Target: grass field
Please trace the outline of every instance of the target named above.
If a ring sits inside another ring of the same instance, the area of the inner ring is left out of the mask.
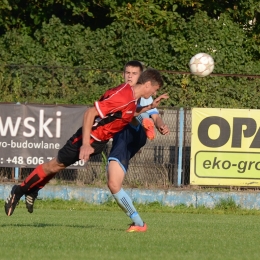
[[[131,222],[115,204],[99,206],[88,205],[82,202],[42,201],[37,201],[37,208],[33,214],[28,214],[22,202],[11,217],[6,216],[3,208],[4,202],[0,201],[2,212],[0,216],[0,259],[80,259],[121,259],[125,260],[140,259],[158,259],[162,260],[173,259],[195,260],[212,259],[259,259],[260,231],[260,211],[247,211],[234,207],[225,207],[212,210],[203,208],[195,209],[182,206],[174,208],[162,207],[158,205],[139,206],[139,211],[148,225],[148,231],[144,233],[126,233],[127,224]]]

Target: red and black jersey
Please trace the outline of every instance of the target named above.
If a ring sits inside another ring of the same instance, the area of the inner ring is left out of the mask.
[[[99,141],[103,141],[108,140],[114,136],[118,132],[124,128],[132,119],[136,110],[137,104],[137,99],[135,99],[133,89],[129,84],[124,83],[120,85],[105,92],[103,96],[97,101],[94,104],[99,114],[99,117],[95,119],[95,122],[92,128],[91,135],[93,138]]]

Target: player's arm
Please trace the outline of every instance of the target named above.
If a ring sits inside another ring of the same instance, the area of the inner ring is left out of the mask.
[[[152,114],[151,117],[153,120],[156,127],[159,132],[163,135],[169,134],[170,131],[168,127],[163,121],[161,117],[160,118],[159,114]]]
[[[92,107],[88,109],[87,109],[85,113],[83,118],[82,133],[82,145],[80,148],[79,159],[86,161],[89,160],[89,157],[94,151],[93,147],[90,144],[90,137],[91,131],[95,118],[95,117],[99,115],[97,110],[96,107]]]
[[[160,104],[161,100],[166,99],[170,98],[168,97],[170,96],[166,93],[161,95],[155,99],[154,100],[152,104],[145,106],[141,107],[137,107],[136,111],[134,116],[138,116],[140,114],[157,107]]]

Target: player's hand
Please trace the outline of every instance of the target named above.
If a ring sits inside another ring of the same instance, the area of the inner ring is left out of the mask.
[[[162,135],[166,135],[169,134],[170,131],[167,125],[163,125],[159,127],[158,130]]]
[[[90,144],[86,145],[87,144],[83,145],[80,148],[79,159],[84,161],[84,162],[88,161],[91,154],[94,153],[94,149]]]
[[[163,99],[168,99],[169,97],[170,96],[166,93],[165,93],[161,95],[155,99],[154,100],[152,104],[152,108],[158,107],[157,106],[161,103],[159,102]]]

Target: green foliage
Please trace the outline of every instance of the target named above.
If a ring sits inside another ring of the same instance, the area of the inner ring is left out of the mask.
[[[61,19],[63,23],[72,25],[80,22],[89,21],[89,18],[93,18],[93,14],[90,10],[91,6],[93,5],[92,1],[70,0],[40,0],[36,1],[32,0],[25,1],[19,0],[14,1],[10,0],[4,0],[0,5],[0,28],[4,29],[8,31],[14,28],[22,28],[26,30],[30,33],[33,33],[36,29],[40,28],[42,23],[48,21],[54,14]]]
[[[168,32],[172,31],[179,27],[178,24],[182,19],[180,14],[176,10],[178,6],[172,1],[159,1],[151,0],[147,1],[145,0],[135,1],[135,2],[120,6],[112,6],[111,17],[124,22],[129,23],[133,23],[139,26],[144,28],[145,30],[154,32],[157,35],[166,36]]]
[[[61,13],[65,10],[75,10],[64,19],[59,16],[55,16],[52,10],[57,1],[37,2],[44,15],[39,25],[34,28],[24,25],[17,29],[13,27],[0,37],[0,58],[2,62],[0,68],[0,89],[2,94],[0,100],[4,102],[27,102],[81,104],[91,104],[101,96],[104,91],[121,83],[123,66],[128,60],[137,59],[149,66],[162,70],[165,84],[161,92],[169,92],[170,98],[162,104],[168,106],[247,108],[259,108],[260,49],[257,20],[258,7],[255,1],[251,0],[252,7],[239,0],[236,7],[214,1],[211,6],[201,0],[196,2],[189,0],[184,1],[174,0],[147,1],[139,0],[130,2],[101,0],[97,2],[86,2],[62,1],[58,3],[63,6]],[[214,75],[203,78],[199,78],[189,74],[188,62],[192,56],[199,52],[206,52],[213,56],[215,63]],[[109,15],[114,21],[103,28],[92,30],[83,23],[75,23],[72,18],[90,10],[97,11],[95,5],[110,11]],[[7,1],[0,4],[0,12],[6,12],[16,8]],[[218,74],[236,74],[257,75],[248,77],[230,76],[223,76]],[[37,8],[29,1],[28,5],[35,13]],[[251,25],[248,21],[251,17],[255,19]],[[17,1],[16,6],[22,6],[21,2]],[[51,9],[47,12],[47,5]],[[30,10],[25,8],[24,12]]]

